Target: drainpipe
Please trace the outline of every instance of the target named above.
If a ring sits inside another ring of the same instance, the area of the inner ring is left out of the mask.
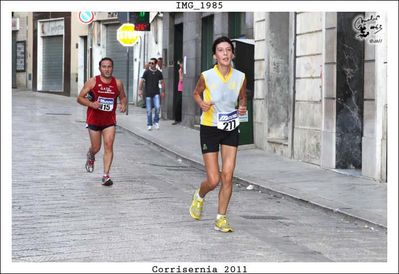
[[[297,14],[295,11],[291,17],[292,19],[291,33],[292,45],[292,52],[291,56],[292,60],[292,103],[291,124],[291,140],[290,144],[291,148],[291,153],[290,158],[293,159],[294,157],[294,138],[295,116],[295,108],[296,86],[296,24]]]
[[[88,42],[89,54],[88,59],[89,57],[88,72],[88,79],[93,77],[93,36],[94,24],[96,24],[96,22],[91,22],[89,25]]]
[[[138,62],[137,77],[138,75],[137,82],[137,104],[138,102],[138,93],[139,89],[140,75],[141,69],[140,71],[141,61],[141,46],[142,44],[141,35],[139,35],[139,45]],[[142,99],[145,100],[145,99],[144,95]]]

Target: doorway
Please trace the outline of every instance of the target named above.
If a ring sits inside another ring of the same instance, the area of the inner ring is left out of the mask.
[[[181,23],[174,26],[174,58],[173,79],[173,110],[175,110],[178,106],[178,95],[179,97],[178,90],[178,85],[179,77],[178,68],[179,70],[178,60],[183,61],[183,23]],[[177,111],[173,111],[173,120],[174,118],[176,121],[176,112]],[[182,102],[180,106],[182,109]]]

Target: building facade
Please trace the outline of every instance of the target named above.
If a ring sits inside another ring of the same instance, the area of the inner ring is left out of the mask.
[[[385,183],[387,176],[387,137],[386,65],[387,39],[385,29],[386,19],[384,14],[371,13],[303,12],[269,12],[267,13],[241,13],[239,23],[241,30],[237,37],[254,39],[253,70],[253,97],[250,101],[250,110],[253,114],[253,143],[255,147],[286,157],[306,162],[347,174],[368,177]],[[212,66],[211,44],[217,36],[225,35],[237,39],[230,30],[234,27],[233,13],[164,13],[164,29],[163,52],[167,66],[164,73],[167,83],[167,90],[172,90],[163,103],[162,114],[165,119],[174,119],[174,107],[177,84],[177,60],[185,60],[183,103],[183,124],[190,127],[197,127],[201,112],[192,99],[192,93],[201,71]],[[362,39],[361,27],[375,32],[366,39]],[[235,62],[239,65],[238,51]],[[248,55],[247,63],[253,62]],[[377,35],[377,28],[381,28]]]
[[[24,12],[13,12],[12,15],[12,87],[22,89],[32,89],[32,63],[31,59],[32,55],[32,33],[29,31],[32,23],[32,13]]]
[[[387,167],[386,158],[387,108],[386,93],[387,38],[383,27],[376,37],[371,36],[367,39],[359,39],[361,27],[374,30],[372,26],[367,26],[370,18],[379,18],[373,26],[387,26],[384,14],[366,13],[336,13],[312,12],[310,13],[255,13],[255,64],[254,133],[256,146],[270,152],[294,159],[318,165],[321,167],[366,176],[379,181],[386,181]],[[358,29],[355,22],[363,22]]]
[[[166,96],[162,103],[161,114],[164,119],[173,120],[177,94],[178,72],[177,60],[184,60],[184,85],[182,109],[182,125],[198,129],[201,111],[192,98],[192,94],[201,72],[213,66],[212,45],[215,38],[224,35],[232,38],[236,48],[234,66],[246,73],[248,83],[247,87],[249,122],[241,125],[241,138],[247,140],[242,143],[285,157],[317,165],[324,168],[346,173],[365,176],[383,182],[387,181],[387,19],[385,14],[376,13],[334,12],[224,12],[212,13],[150,12],[151,31],[137,32],[138,42],[132,47],[123,47],[116,39],[118,29],[123,23],[116,12],[96,12],[94,21],[89,24],[81,24],[76,12],[36,12],[32,13],[13,13],[12,46],[13,51],[12,78],[13,87],[70,96],[77,96],[85,81],[98,73],[98,61],[106,55],[114,60],[114,75],[123,81],[131,104],[139,105],[138,83],[144,70],[144,66],[151,57],[163,57],[162,70],[166,84]]]

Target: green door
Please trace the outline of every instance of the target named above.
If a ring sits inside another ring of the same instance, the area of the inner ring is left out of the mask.
[[[235,58],[233,61],[236,69],[244,73],[245,73],[247,81],[246,91],[247,99],[248,122],[241,122],[239,126],[240,132],[240,145],[249,144],[253,144],[253,105],[254,83],[254,41],[251,39],[232,39],[235,46]]]
[[[246,122],[241,122],[239,126],[240,133],[239,142],[240,145],[248,144],[252,144],[253,142],[253,91],[247,89],[247,101],[248,121]]]
[[[213,39],[214,16],[212,15],[202,18],[202,29],[201,42],[202,40],[201,47],[201,71],[204,71],[209,69],[213,67],[213,55],[212,51]]]
[[[242,35],[241,32],[241,23],[242,13],[240,12],[229,12],[228,15],[228,35],[230,39],[237,38],[238,38]]]

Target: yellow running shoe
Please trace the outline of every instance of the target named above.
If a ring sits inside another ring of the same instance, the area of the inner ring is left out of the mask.
[[[199,189],[197,189],[194,193],[192,201],[192,203],[189,210],[191,217],[197,220],[200,220],[202,216],[202,214],[204,199],[200,200],[197,198],[199,194]]]
[[[233,232],[233,230],[229,223],[227,219],[227,217],[222,217],[220,218],[215,220],[215,224],[214,229],[218,231],[225,232]]]

